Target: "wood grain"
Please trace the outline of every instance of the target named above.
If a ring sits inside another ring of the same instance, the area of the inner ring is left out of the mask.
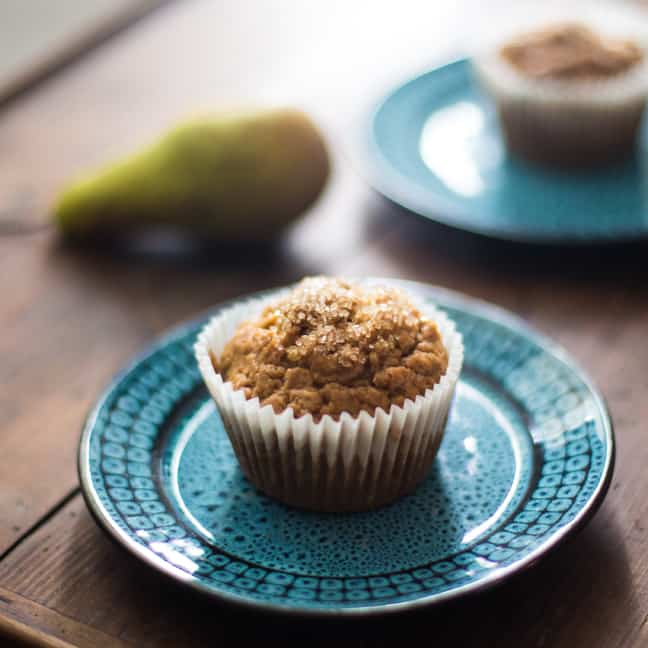
[[[52,648],[72,648],[80,645],[91,646],[95,648],[127,648],[134,645],[110,636],[48,609],[0,587],[0,632],[23,645],[46,645]]]
[[[323,199],[271,250],[169,246],[165,240],[143,246],[74,248],[62,245],[48,228],[28,236],[0,237],[0,557],[0,631],[21,628],[78,646],[115,645],[117,640],[140,646],[201,646],[286,636],[303,642],[329,644],[344,632],[359,645],[389,645],[416,628],[442,645],[491,646],[642,646],[648,642],[648,518],[645,423],[648,418],[648,270],[645,245],[591,250],[538,248],[500,244],[421,222],[371,193],[358,174],[349,152],[352,117],[387,80],[424,67],[455,50],[464,22],[479,23],[478,3],[374,2],[369,29],[364,3],[283,1],[249,0],[234,3],[195,1],[171,5],[2,110],[0,124],[0,212],[33,224],[47,222],[50,198],[68,177],[132,148],[198,105],[290,101],[306,107],[317,117],[328,135],[335,164],[333,177]],[[43,518],[76,489],[75,456],[78,436],[85,414],[112,374],[157,333],[216,302],[319,272],[403,277],[439,284],[508,307],[566,346],[604,391],[614,418],[618,442],[617,468],[611,491],[600,513],[582,534],[530,572],[486,596],[399,619],[341,628],[336,624],[301,624],[243,614],[195,598],[155,575],[108,542],[90,518],[78,495],[50,518]]]

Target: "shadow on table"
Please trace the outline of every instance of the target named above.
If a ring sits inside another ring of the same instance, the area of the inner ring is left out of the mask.
[[[179,269],[186,267],[201,270],[225,268],[258,270],[260,268],[272,268],[283,263],[281,239],[272,239],[265,242],[240,242],[220,243],[214,240],[208,240],[178,235],[172,232],[153,232],[148,234],[125,237],[96,237],[79,240],[57,238],[52,251],[56,257],[67,257],[78,262],[92,263],[100,261],[144,268],[152,266],[167,266]]]
[[[53,277],[51,282],[63,286],[61,292],[69,298],[71,312],[81,313],[84,307],[93,309],[85,313],[89,325],[114,326],[120,322],[143,329],[142,337],[149,336],[225,300],[244,294],[291,283],[305,275],[316,273],[318,268],[306,267],[307,260],[290,258],[278,243],[258,246],[199,244],[159,239],[153,246],[150,240],[142,249],[134,242],[107,241],[78,244],[55,240],[47,247],[45,268]]]
[[[457,229],[425,219],[401,207],[383,199],[374,211],[374,216],[379,222],[396,224],[397,236],[391,239],[394,254],[398,257],[398,261],[415,265],[427,254],[460,266],[465,270],[494,274],[514,272],[518,275],[530,277],[541,275],[549,279],[576,280],[583,279],[610,279],[629,275],[636,279],[648,277],[648,266],[645,262],[648,251],[648,237],[640,240],[619,243],[575,244],[538,244],[501,240]]]
[[[141,645],[181,645],[186,647],[216,645],[223,640],[237,640],[258,643],[269,639],[303,641],[312,645],[325,644],[342,636],[356,641],[371,640],[373,644],[390,644],[417,633],[436,645],[485,646],[514,645],[562,645],[559,638],[569,639],[569,645],[605,645],[606,630],[611,629],[638,627],[631,577],[623,538],[611,515],[603,510],[586,529],[536,566],[495,589],[460,601],[396,616],[363,620],[315,620],[288,618],[248,612],[210,600],[177,585],[147,568],[115,545],[110,544],[96,528],[91,535],[100,564],[108,566],[109,575],[94,582],[96,600],[113,601],[116,614],[127,614],[120,638]],[[85,513],[77,521],[79,527],[93,524]],[[79,536],[89,531],[79,528]]]

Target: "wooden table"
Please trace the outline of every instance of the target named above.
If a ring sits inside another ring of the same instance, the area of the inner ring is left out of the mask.
[[[290,638],[321,645],[348,635],[357,645],[393,643],[415,628],[439,645],[519,646],[648,646],[648,469],[648,268],[645,245],[594,250],[548,249],[497,243],[420,222],[376,196],[365,185],[348,156],[358,113],[385,83],[457,53],[467,40],[465,25],[479,25],[479,3],[389,2],[367,3],[286,0],[190,1],[170,4],[0,109],[0,213],[35,227],[28,233],[0,236],[0,634],[0,645],[8,645],[10,636],[49,646],[219,646],[245,639]],[[517,313],[567,347],[594,378],[609,401],[618,439],[617,470],[608,498],[587,529],[536,567],[496,590],[470,600],[387,621],[349,625],[287,623],[279,619],[247,615],[197,599],[145,568],[109,541],[90,518],[79,493],[75,464],[76,445],[85,414],[111,376],[139,349],[163,330],[218,301],[314,273],[390,275],[435,283],[494,302]],[[254,102],[289,102],[304,106],[319,120],[329,137],[336,168],[328,189],[319,204],[287,235],[280,250],[264,257],[211,249],[195,255],[164,255],[125,250],[77,249],[62,245],[51,228],[40,228],[55,190],[71,175],[126,151],[195,108]]]

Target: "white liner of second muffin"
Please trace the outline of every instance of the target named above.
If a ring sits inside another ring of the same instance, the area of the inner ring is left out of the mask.
[[[284,292],[270,297],[250,300],[236,305],[214,316],[199,335],[194,349],[202,376],[218,407],[237,457],[250,478],[263,490],[272,494],[279,482],[286,484],[292,479],[296,488],[300,488],[300,475],[305,485],[318,481],[318,471],[327,468],[320,462],[325,461],[329,470],[336,467],[344,474],[345,485],[351,490],[364,489],[367,507],[381,499],[380,489],[396,487],[389,479],[420,481],[425,477],[440,443],[463,361],[463,344],[453,322],[441,311],[429,304],[412,299],[420,311],[436,323],[448,355],[448,368],[438,383],[414,400],[407,399],[403,406],[392,405],[388,413],[379,408],[373,416],[363,410],[356,418],[345,412],[336,420],[325,414],[317,423],[310,414],[296,418],[291,407],[276,415],[271,405],[261,406],[258,396],[247,400],[243,389],[237,390],[213,369],[209,350],[218,358],[240,322],[257,317],[266,305],[275,302]],[[309,469],[317,474],[303,475],[305,451],[308,445]],[[371,459],[374,470],[372,476],[365,473]],[[360,473],[352,474],[354,465],[361,465]],[[280,461],[267,461],[278,453]],[[280,499],[289,499],[290,493],[285,493]],[[294,456],[286,450],[294,447]],[[332,508],[324,500],[323,508]]]

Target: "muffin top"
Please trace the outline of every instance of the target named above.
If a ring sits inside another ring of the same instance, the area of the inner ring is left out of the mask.
[[[604,38],[583,24],[575,23],[563,23],[521,35],[503,46],[500,50],[501,56],[521,73],[528,77],[536,79],[587,80],[605,79],[626,72],[643,60],[642,49],[635,43],[629,40]]]
[[[402,292],[391,288],[362,286],[338,279],[316,277],[303,279],[290,293],[265,308],[257,320],[240,323],[218,359],[212,357],[214,368],[237,389],[243,389],[247,398],[258,397],[262,405],[271,404],[276,414],[291,406],[298,417],[310,413],[316,421],[327,414],[337,419],[344,411],[356,417],[363,410],[373,415],[378,407],[388,412],[392,404],[402,406],[407,398],[412,400],[434,386],[447,371],[448,356],[435,323],[423,315]]]

